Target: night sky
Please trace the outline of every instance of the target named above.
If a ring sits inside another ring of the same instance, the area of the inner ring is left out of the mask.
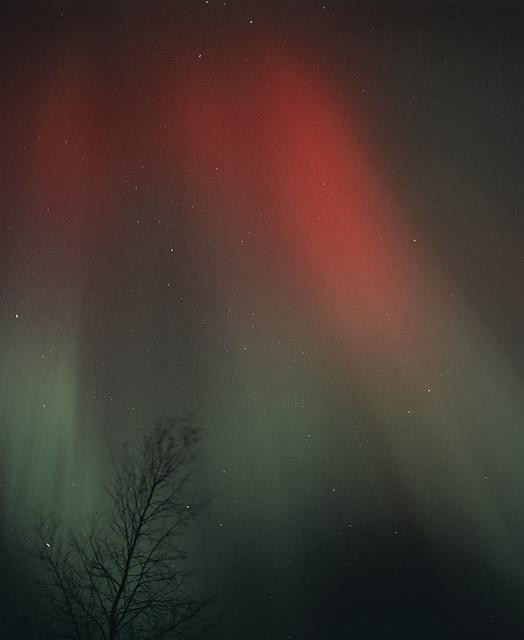
[[[96,507],[114,453],[137,427],[190,411],[202,429],[199,484],[214,497],[193,538],[202,589],[217,594],[225,615],[210,638],[266,640],[412,638],[521,638],[524,634],[524,327],[522,205],[523,201],[524,27],[518,2],[381,2],[189,0],[121,2],[3,2],[0,6],[0,632],[16,640],[12,626],[35,580],[18,551],[36,507],[69,524]]]

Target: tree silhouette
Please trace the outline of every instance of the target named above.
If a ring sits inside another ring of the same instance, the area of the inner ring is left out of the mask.
[[[80,640],[159,640],[163,638],[197,638],[211,625],[210,600],[192,596],[191,572],[184,547],[189,526],[205,503],[197,499],[193,479],[195,455],[194,447],[198,439],[198,432],[189,421],[169,420],[142,435],[137,446],[126,445],[115,462],[111,481],[106,490],[109,506],[85,528],[62,531],[58,525],[43,521],[36,526],[31,554],[39,563],[38,624],[41,631],[44,626],[49,637]]]

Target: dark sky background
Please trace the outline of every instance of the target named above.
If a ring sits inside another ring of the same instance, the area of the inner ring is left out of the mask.
[[[522,183],[523,27],[519,2],[258,2],[175,0],[168,2],[53,3],[3,2],[0,6],[1,99],[0,104],[0,626],[2,637],[17,638],[10,624],[23,609],[35,577],[17,554],[35,507],[51,511],[67,524],[95,506],[114,451],[138,426],[192,410],[204,433],[200,462],[202,487],[216,496],[194,535],[202,587],[219,595],[225,618],[211,637],[254,640],[344,638],[519,638],[524,632],[524,404]]]

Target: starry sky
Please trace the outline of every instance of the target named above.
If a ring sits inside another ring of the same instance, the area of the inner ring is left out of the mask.
[[[0,626],[6,629],[31,586],[31,572],[16,552],[35,508],[42,508],[69,524],[95,507],[115,449],[137,428],[179,413],[193,412],[203,434],[199,483],[214,497],[194,536],[203,588],[218,594],[225,616],[212,637],[267,639],[520,637],[524,629],[524,402],[522,184],[521,128],[524,109],[522,15],[516,2],[382,2],[189,0],[116,2],[3,2],[0,8],[1,90],[0,153]]]

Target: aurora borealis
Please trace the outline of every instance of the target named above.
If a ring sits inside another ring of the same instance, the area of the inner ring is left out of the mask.
[[[0,190],[1,288],[0,485],[2,558],[2,623],[8,630],[33,580],[16,553],[34,508],[44,508],[69,524],[94,508],[114,451],[138,427],[180,412],[193,412],[204,433],[200,482],[214,497],[195,539],[203,583],[223,602],[224,619],[212,638],[518,638],[524,630],[524,517],[522,295],[522,194],[519,134],[524,104],[523,51],[517,4],[400,2],[395,10],[384,2],[174,2],[4,3],[1,10],[2,94]]]

